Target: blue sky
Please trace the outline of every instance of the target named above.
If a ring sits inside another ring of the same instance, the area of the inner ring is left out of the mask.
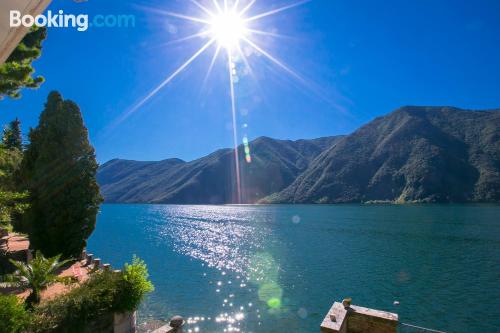
[[[252,76],[241,61],[237,65],[239,81],[235,84],[239,142],[245,134],[251,139],[264,135],[284,139],[310,138],[349,133],[361,125],[402,105],[450,105],[464,108],[483,109],[500,107],[500,1],[438,1],[426,0],[362,1],[314,0],[306,4],[261,20],[253,27],[287,36],[278,38],[261,36],[253,40],[305,79],[300,82],[257,53],[248,53]],[[30,126],[35,126],[49,90],[56,90],[79,104],[101,163],[113,158],[156,160],[174,157],[190,160],[224,147],[232,146],[231,119],[228,76],[225,57],[219,57],[206,85],[203,81],[213,54],[213,48],[209,49],[155,96],[124,121],[116,121],[200,48],[207,39],[198,38],[185,43],[168,43],[200,30],[203,25],[161,15],[144,7],[185,13],[200,16],[204,14],[187,1],[152,1],[91,0],[81,3],[64,0],[55,0],[48,9],[77,14],[134,14],[137,25],[133,28],[91,28],[85,32],[68,29],[49,29],[42,56],[35,64],[37,72],[47,79],[39,90],[24,90],[22,100],[0,100],[0,123],[4,124],[16,117],[20,117],[26,133]],[[293,3],[293,0],[283,1],[258,0],[250,15]]]

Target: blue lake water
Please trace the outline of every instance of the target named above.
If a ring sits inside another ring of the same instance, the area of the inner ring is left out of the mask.
[[[402,322],[450,332],[500,332],[500,205],[346,205],[210,206],[140,205],[103,205],[99,215],[97,227],[88,244],[88,250],[118,268],[135,254],[146,261],[156,289],[140,308],[139,322],[163,319],[179,314],[190,320],[185,332],[219,333],[224,332],[318,332],[321,321],[334,301],[352,296],[354,304],[398,313]]]

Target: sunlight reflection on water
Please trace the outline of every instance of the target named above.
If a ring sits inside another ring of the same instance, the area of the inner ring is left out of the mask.
[[[138,313],[139,331],[144,332],[178,314],[184,316],[187,322],[184,332],[220,333],[225,332],[267,333],[296,332],[316,332],[321,321],[334,300],[351,297],[359,304],[378,309],[398,312],[402,321],[451,332],[484,332],[492,332],[500,326],[498,316],[470,316],[470,309],[487,314],[498,307],[499,292],[497,263],[500,253],[500,230],[497,222],[500,211],[499,205],[416,205],[252,206],[103,205],[96,230],[89,241],[88,250],[98,254],[115,267],[120,267],[135,254],[146,261],[155,289],[142,304]],[[477,295],[489,295],[478,302]],[[394,300],[400,304],[395,309]]]
[[[164,224],[158,234],[161,239],[171,237],[176,251],[202,261],[211,267],[221,270],[225,269],[242,274],[247,274],[251,258],[254,253],[263,247],[262,243],[266,235],[270,230],[265,227],[265,218],[258,221],[250,221],[248,212],[228,206],[221,207],[211,206],[203,206],[196,210],[188,207],[179,206],[162,212],[162,217],[169,223]]]
[[[150,212],[160,216],[155,227],[155,233],[158,241],[162,242],[168,239],[172,242],[174,250],[182,254],[201,261],[208,267],[217,269],[220,273],[220,279],[216,281],[208,281],[223,298],[220,304],[221,312],[213,317],[206,315],[194,316],[187,318],[187,332],[203,332],[203,323],[212,322],[224,332],[242,332],[241,323],[251,314],[257,321],[261,316],[260,309],[253,309],[253,303],[238,300],[235,290],[240,288],[240,292],[257,293],[259,300],[271,310],[279,311],[283,291],[278,282],[279,268],[272,255],[264,251],[264,243],[272,230],[265,225],[272,220],[272,215],[264,214],[255,214],[252,208],[245,209],[241,206],[200,206],[196,209],[186,206],[177,206],[164,209],[160,206],[153,206]]]

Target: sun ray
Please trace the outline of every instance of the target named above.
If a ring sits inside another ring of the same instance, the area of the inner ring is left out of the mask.
[[[233,68],[234,65],[232,59],[231,50],[227,49],[228,63],[228,67],[230,82],[231,109],[232,113],[233,140],[234,146],[234,154],[235,166],[237,199],[237,204],[241,204],[241,188],[240,169],[239,165],[238,144],[237,124],[236,113],[236,107],[234,87]]]
[[[210,21],[200,18],[186,15],[168,11],[160,11],[162,14],[177,18],[178,18],[195,22],[199,23],[210,24]]]
[[[245,19],[246,22],[248,22],[260,19],[268,16],[273,15],[278,13],[295,7],[300,6],[309,2],[313,0],[303,0],[292,4],[282,7],[263,13],[250,17]]]
[[[274,63],[289,74],[299,80],[303,82],[305,82],[305,80],[299,75],[291,69],[276,58],[264,50],[249,39],[245,37],[241,38],[256,50],[265,56]]]
[[[245,31],[254,34],[280,38],[293,39],[294,37],[276,33],[259,30],[256,29],[246,28]]]
[[[218,0],[213,0],[213,2],[215,6],[216,10],[217,8],[218,13],[222,13],[223,12],[221,7],[220,6],[218,2]]]
[[[249,39],[245,37],[241,38],[256,50],[262,54],[270,60],[276,65],[299,81],[303,86],[313,93],[318,97],[329,104],[336,109],[344,113],[348,112],[340,105],[327,96],[322,89],[313,83],[309,82],[283,63],[273,56],[261,48]]]
[[[211,23],[208,20],[201,18],[182,14],[178,13],[150,7],[146,6],[138,5],[136,7],[143,10],[165,16],[169,16],[182,19],[199,23],[207,24]]]
[[[204,24],[206,28],[197,33],[169,41],[166,45],[192,40],[198,37],[209,35],[209,40],[186,61],[155,88],[123,115],[112,126],[124,120],[134,113],[152,98],[163,88],[183,71],[213,44],[217,43],[201,87],[200,92],[204,91],[207,83],[223,48],[227,53],[227,68],[229,76],[230,109],[232,120],[232,137],[234,145],[234,166],[236,191],[234,201],[238,204],[242,202],[241,175],[238,147],[238,121],[236,87],[237,70],[235,62],[242,61],[246,69],[245,75],[249,75],[256,83],[258,93],[263,94],[264,90],[262,90],[250,62],[250,54],[245,54],[246,50],[254,49],[273,65],[269,68],[273,73],[277,70],[285,72],[296,80],[289,80],[293,87],[303,91],[307,90],[337,108],[342,108],[333,100],[329,99],[322,88],[304,78],[287,65],[260,46],[259,36],[293,39],[294,37],[261,30],[254,26],[258,26],[257,21],[308,3],[313,0],[289,0],[296,2],[258,14],[249,14],[257,0],[248,0],[244,2],[239,0],[212,0],[212,7],[209,0],[190,0],[198,9],[206,15],[194,16],[163,10],[148,9],[163,15]],[[252,28],[247,27],[247,22],[252,22]],[[246,43],[244,53],[241,43]]]
[[[214,13],[207,8],[201,4],[196,0],[191,0],[192,4],[193,3],[199,8],[211,17],[214,17],[215,15],[215,13]]]
[[[202,88],[204,88],[205,87],[212,70],[214,66],[216,60],[222,47],[219,45],[217,46],[210,64],[206,75],[202,84]]]
[[[248,69],[250,74],[252,77],[253,78],[255,78],[255,76],[248,60],[248,59],[241,48],[241,46],[239,45],[237,46],[238,52],[245,65]]]
[[[206,36],[210,34],[211,32],[210,30],[206,30],[201,32],[184,37],[170,41],[167,42],[161,45],[170,45],[179,43],[193,39],[200,37]]]
[[[234,2],[232,10],[235,11],[237,11],[238,5],[239,7],[239,1],[241,0],[235,0],[235,2]]]
[[[238,45],[238,50],[240,55],[243,60],[243,61],[248,69],[251,76],[254,80],[254,83],[257,89],[260,96],[264,96],[263,90],[259,80],[256,77],[247,57],[242,50],[240,45]],[[272,108],[270,107],[265,99],[263,99],[263,103],[270,109]]]
[[[303,84],[311,90],[318,94],[319,89],[308,82],[291,68],[255,43],[250,37],[254,35],[258,35],[283,38],[291,38],[293,37],[246,27],[244,23],[254,21],[303,5],[313,0],[301,0],[282,7],[271,10],[246,18],[242,16],[253,7],[257,0],[249,0],[244,7],[244,8],[238,11],[241,0],[232,0],[231,6],[228,0],[224,0],[222,6],[218,0],[212,0],[215,10],[215,12],[208,8],[198,0],[189,0],[196,6],[209,16],[209,18],[198,17],[186,15],[169,11],[150,9],[164,15],[205,24],[207,25],[207,30],[168,42],[167,45],[177,43],[194,39],[205,35],[212,34],[212,38],[206,44],[178,69],[149,94],[140,102],[132,108],[131,112],[134,112],[153,96],[192,62],[197,57],[211,45],[214,41],[218,41],[218,46],[215,51],[202,86],[203,87],[208,79],[212,71],[221,48],[226,48],[230,57],[229,67],[232,61],[232,51],[237,48],[243,60],[251,75],[254,76],[247,57],[242,50],[240,46],[241,41],[245,42],[258,52],[263,55],[275,65]],[[234,94],[234,77],[231,75],[231,88]]]
[[[256,0],[251,0],[239,13],[240,18],[242,16],[255,4]]]
[[[141,107],[150,99],[154,96],[165,86],[170,82],[180,73],[188,66],[200,55],[211,45],[216,41],[213,37],[212,39],[205,44],[196,52],[183,64],[177,69],[169,76],[159,85],[154,89],[144,98],[139,102],[132,107],[132,108],[119,118],[118,123],[123,121],[135,112]]]

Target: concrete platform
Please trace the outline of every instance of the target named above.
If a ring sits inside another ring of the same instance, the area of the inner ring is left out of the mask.
[[[335,302],[325,317],[321,325],[321,332],[328,333],[396,333],[399,320],[398,314],[357,306],[351,305],[350,307],[346,308],[339,302]]]

